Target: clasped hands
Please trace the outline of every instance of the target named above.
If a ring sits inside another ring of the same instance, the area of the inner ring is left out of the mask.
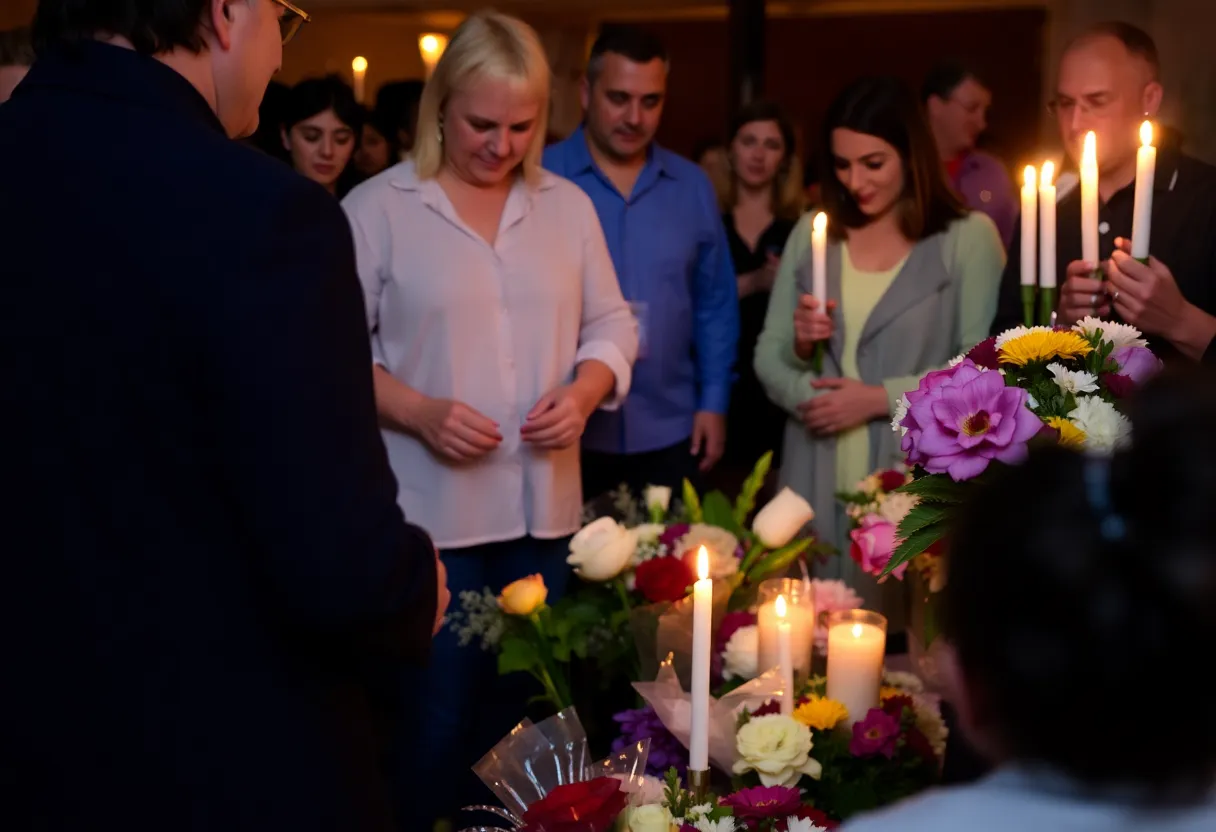
[[[1146,265],[1131,257],[1129,240],[1117,237],[1111,259],[1100,264],[1106,280],[1095,279],[1093,275],[1099,266],[1082,261],[1074,261],[1068,265],[1060,297],[1059,324],[1070,325],[1087,316],[1104,317],[1115,311],[1122,320],[1147,333],[1175,340],[1176,329],[1191,306],[1184,298],[1169,268],[1152,256]]]
[[[418,432],[423,441],[436,453],[450,461],[460,463],[475,461],[495,450],[504,441],[499,424],[470,406],[455,400],[429,398],[421,405]],[[540,449],[558,450],[570,447],[580,440],[587,420],[598,404],[576,381],[555,388],[541,397],[527,414],[520,431],[522,440]]]

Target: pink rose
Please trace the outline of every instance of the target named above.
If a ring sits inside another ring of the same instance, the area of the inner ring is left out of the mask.
[[[850,555],[866,574],[880,575],[894,553],[897,542],[896,527],[880,515],[870,514],[861,518],[861,526],[851,531]],[[902,579],[907,567],[906,563],[898,567],[892,574],[898,579]]]

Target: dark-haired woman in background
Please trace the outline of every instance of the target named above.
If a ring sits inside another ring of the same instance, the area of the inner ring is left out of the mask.
[[[303,80],[291,88],[283,103],[282,144],[290,155],[293,167],[301,174],[323,186],[340,199],[358,180],[357,172],[349,165],[362,126],[363,112],[349,86],[336,76]]]
[[[374,176],[399,162],[401,151],[393,118],[383,112],[365,111],[360,140],[353,156],[353,164],[361,176],[368,178]]]
[[[768,450],[774,450],[774,471],[779,466],[785,414],[769,400],[752,367],[756,343],[761,333],[781,253],[804,207],[800,167],[795,152],[793,127],[774,103],[756,102],[743,108],[732,123],[727,148],[729,177],[719,198],[737,280],[740,310],[737,374],[728,414],[727,444],[723,459],[710,476],[711,484],[729,493],[737,491],[759,457]]]
[[[987,337],[1005,254],[997,232],[988,216],[967,211],[945,181],[935,146],[915,96],[896,79],[865,79],[846,88],[829,109],[820,146],[823,150],[822,195],[829,220],[827,254],[827,299],[810,297],[810,215],[796,225],[781,262],[755,358],[755,369],[770,398],[788,413],[781,480],[820,509],[815,521],[820,537],[847,552],[847,524],[842,510],[833,508],[837,491],[854,491],[857,482],[874,470],[901,463],[900,437],[889,425],[895,406],[904,393],[917,387],[920,376]],[[880,587],[847,557],[834,559],[823,572],[844,579],[865,597],[870,607],[883,606],[897,631],[902,607],[897,594],[880,605]],[[812,355],[818,340],[827,340],[821,374],[813,370]],[[824,301],[837,304],[831,319],[821,311]],[[896,582],[887,582],[888,592],[899,593]]]
[[[953,699],[969,738],[997,765],[995,772],[976,783],[931,793],[845,826],[848,832],[1009,832],[1027,830],[1069,830],[1073,832],[1209,832],[1216,829],[1216,716],[1205,693],[1216,624],[1216,466],[1216,381],[1195,372],[1160,376],[1142,390],[1130,414],[1133,426],[1131,447],[1107,458],[1082,455],[1051,445],[1035,450],[1024,464],[1003,470],[965,506],[950,549],[948,584],[944,594],[946,634],[957,659]]]

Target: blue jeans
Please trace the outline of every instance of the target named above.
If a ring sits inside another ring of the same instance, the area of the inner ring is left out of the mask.
[[[429,667],[407,669],[402,675],[400,694],[403,704],[390,749],[390,774],[397,806],[397,827],[404,832],[429,832],[436,819],[453,817],[457,829],[473,823],[460,823],[459,808],[474,804],[497,804],[495,797],[473,773],[470,768],[525,716],[527,699],[542,692],[527,674],[498,677],[495,654],[482,651],[476,641],[462,648],[448,625],[434,639]],[[480,592],[488,586],[496,595],[509,582],[539,572],[548,588],[548,604],[561,598],[572,570],[566,565],[569,537],[554,540],[522,539],[440,552],[448,573],[448,583],[456,609],[461,590]]]

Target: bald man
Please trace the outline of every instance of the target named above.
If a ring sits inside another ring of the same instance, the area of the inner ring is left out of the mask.
[[[1061,142],[1074,166],[1079,161],[1086,132],[1095,131],[1099,166],[1099,263],[1082,263],[1079,187],[1061,191],[1057,208],[1057,279],[1061,285],[1057,323],[1067,326],[1088,315],[1125,320],[1142,329],[1159,355],[1168,361],[1184,356],[1198,358],[1216,331],[1216,284],[1212,272],[1216,261],[1216,169],[1181,153],[1177,135],[1159,128],[1151,230],[1151,253],[1173,270],[1168,278],[1155,279],[1151,309],[1147,289],[1121,290],[1115,282],[1093,279],[1095,268],[1107,272],[1121,260],[1120,243],[1131,236],[1137,152],[1141,122],[1156,117],[1163,99],[1156,45],[1147,33],[1127,23],[1113,22],[1094,25],[1072,41],[1061,56],[1055,95],[1049,107],[1057,119]],[[1020,226],[1010,247],[993,333],[1022,323],[1020,292]]]

